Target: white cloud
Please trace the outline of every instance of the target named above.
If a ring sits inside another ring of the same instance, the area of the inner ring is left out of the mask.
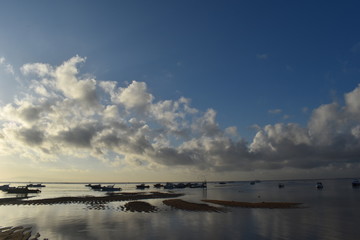
[[[124,105],[127,110],[129,110],[146,111],[152,102],[153,100],[153,96],[147,92],[147,87],[146,83],[142,82],[133,81],[127,88],[123,88],[119,90],[118,97],[118,102]]]
[[[3,67],[3,68],[8,74],[15,75],[14,67],[11,64],[7,63],[6,59],[3,57],[1,57],[0,60],[0,66]]]
[[[359,83],[358,87],[353,90],[353,91],[346,94],[345,95],[346,107],[347,107],[349,112],[353,113],[355,115],[360,118],[360,85]]]
[[[30,64],[27,64],[23,65],[20,69],[23,74],[26,75],[31,74],[35,74],[41,77],[50,76],[51,76],[54,74],[54,70],[53,69],[49,64],[39,63],[34,63]]]
[[[313,110],[307,126],[303,127],[295,123],[267,125],[264,127],[256,126],[256,135],[249,143],[239,137],[236,126],[232,126],[222,129],[216,119],[217,112],[212,108],[203,112],[192,107],[190,99],[182,97],[178,99],[157,101],[148,89],[146,83],[134,81],[126,86],[119,87],[116,81],[100,81],[93,77],[80,73],[79,64],[85,62],[85,58],[75,56],[59,66],[53,66],[41,63],[25,64],[21,69],[24,74],[35,74],[34,78],[25,92],[12,103],[0,107],[0,120],[2,124],[0,130],[0,154],[17,156],[38,161],[60,161],[63,157],[96,158],[110,166],[153,168],[161,166],[191,166],[198,169],[215,171],[294,168],[325,168],[331,166],[343,167],[356,163],[360,156],[360,86],[345,95],[345,106],[335,103],[324,104]],[[272,109],[269,113],[277,114],[283,112],[279,109]]]

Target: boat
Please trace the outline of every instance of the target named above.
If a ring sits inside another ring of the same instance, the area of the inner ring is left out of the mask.
[[[286,186],[282,183],[279,183],[278,186],[280,188],[284,188]]]
[[[256,182],[254,181],[250,181],[250,185],[255,185]]]
[[[174,184],[173,183],[169,183],[169,182],[165,184],[164,189],[174,189]]]
[[[360,183],[359,179],[354,179],[352,182],[352,187],[360,187]]]
[[[119,188],[115,188],[114,185],[109,185],[107,186],[103,186],[101,187],[101,191],[120,191],[123,189]]]
[[[138,189],[143,189],[151,187],[149,185],[141,184],[140,185],[136,185],[137,190]]]
[[[207,188],[207,182],[205,181],[201,183],[192,183],[190,186],[190,188]]]
[[[175,184],[174,187],[175,188],[186,188],[186,184],[182,183],[177,183],[179,184]]]
[[[4,191],[8,189],[10,186],[10,184],[4,184],[6,185],[1,185],[0,188],[0,190]]]
[[[30,189],[26,186],[20,186],[16,187],[10,187],[6,190],[4,190],[8,193],[38,193],[42,192],[38,189]]]
[[[154,185],[155,188],[159,188],[164,187],[164,185],[159,183],[155,184]]]
[[[101,184],[89,184],[88,186],[93,190],[101,190],[101,186],[102,188]]]
[[[27,187],[46,187],[46,186],[40,183],[38,184],[28,184]]]
[[[317,190],[318,189],[322,189],[323,188],[323,184],[321,182],[317,182],[316,185]]]

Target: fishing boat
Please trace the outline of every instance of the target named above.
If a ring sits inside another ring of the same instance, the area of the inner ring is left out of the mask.
[[[46,187],[46,186],[40,183],[38,184],[28,184],[27,187]]]
[[[8,193],[15,193],[17,194],[21,193],[19,194],[26,193],[38,193],[42,192],[38,189],[30,189],[26,186],[19,186],[17,187],[10,187],[6,190],[4,190]]]
[[[323,184],[321,182],[317,182],[316,184],[316,188],[319,189],[323,189]]]
[[[88,187],[89,187],[93,190],[101,190],[101,186],[102,188],[101,184],[89,184]]]
[[[186,188],[187,185],[183,183],[178,183],[174,185],[174,188]]]
[[[151,187],[148,185],[145,185],[143,182],[143,184],[136,185],[137,190],[138,189],[143,189]]]
[[[355,187],[360,187],[360,183],[359,179],[354,179],[352,182],[352,186]]]
[[[6,185],[1,185],[0,188],[0,190],[4,191],[8,189],[10,186],[10,184],[4,184]]]
[[[159,188],[164,187],[164,185],[159,183],[155,184],[154,185],[155,188]]]
[[[173,183],[169,183],[169,182],[165,184],[164,189],[174,189],[174,184]]]
[[[119,186],[119,188],[114,187],[114,185],[110,185],[106,186],[102,186],[101,188],[101,191],[121,191],[122,190]]]
[[[190,188],[207,188],[207,182],[205,181],[201,183],[192,183],[190,186]]]

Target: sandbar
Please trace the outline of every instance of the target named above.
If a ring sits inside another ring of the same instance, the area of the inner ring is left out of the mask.
[[[222,212],[225,210],[224,209],[208,205],[208,204],[193,203],[191,202],[185,201],[181,199],[170,199],[162,201],[164,204],[171,207],[183,210],[192,211],[197,211],[216,212]]]
[[[14,198],[6,199],[2,199],[0,202],[0,206],[3,205],[42,205],[63,204],[86,203],[94,203],[99,204],[117,201],[127,201],[147,199],[166,198],[173,198],[178,197],[184,195],[182,194],[173,193],[153,192],[139,193],[122,193],[106,196],[92,196],[70,197],[63,197],[43,199],[36,199],[26,200]]]
[[[158,209],[156,207],[146,202],[142,201],[133,201],[126,203],[124,206],[126,211],[137,212],[154,212]]]

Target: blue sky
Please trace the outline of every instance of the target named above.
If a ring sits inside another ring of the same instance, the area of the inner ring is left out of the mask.
[[[233,179],[311,177],[352,177],[359,168],[360,153],[356,149],[360,144],[360,121],[357,114],[360,70],[360,41],[358,7],[357,1],[300,1],[105,1],[4,1],[0,10],[0,86],[2,153],[2,169],[14,169],[1,180],[61,180],[63,176],[70,180],[87,180],[96,172],[99,180],[133,181],[180,180],[195,176],[206,176],[210,179]],[[22,171],[25,166],[35,170],[41,169],[40,177]],[[112,124],[104,116],[114,110]],[[105,129],[113,129],[117,136],[106,135]],[[113,122],[121,122],[124,127],[114,126]],[[129,138],[135,132],[138,139]],[[70,148],[78,143],[79,149]]]

